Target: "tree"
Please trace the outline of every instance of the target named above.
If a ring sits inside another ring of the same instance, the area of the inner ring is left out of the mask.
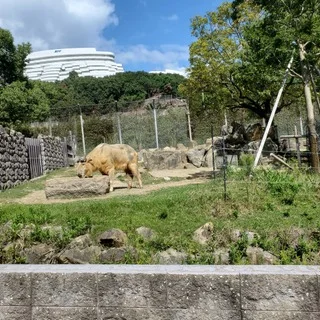
[[[32,121],[42,121],[48,118],[49,112],[49,100],[39,86],[34,86],[30,83],[26,82],[16,81],[3,88],[0,101],[0,123],[2,124],[14,126],[21,123],[28,123]]]
[[[7,30],[0,28],[0,87],[11,83],[17,80],[24,80],[23,71],[25,64],[25,59],[27,55],[31,52],[31,47],[30,43],[24,43],[20,44],[16,47],[14,44],[14,40],[12,34]]]
[[[255,32],[259,32],[262,36],[268,40],[268,46],[265,46],[264,51],[267,55],[281,47],[282,54],[277,57],[281,61],[284,55],[288,56],[292,54],[292,44],[297,45],[296,53],[299,57],[299,64],[292,68],[291,73],[300,79],[303,87],[307,112],[308,126],[310,137],[311,163],[313,169],[317,172],[319,171],[318,144],[311,90],[312,85],[311,72],[311,67],[315,67],[319,64],[320,44],[320,2],[316,0],[253,0],[254,3],[260,6],[261,18],[258,25],[255,26]],[[244,3],[246,0],[236,0],[233,5],[236,7]],[[275,60],[271,61],[274,67]]]
[[[181,89],[194,95],[200,95],[203,91],[206,97],[203,103],[204,107],[213,107],[215,111],[222,107],[232,110],[246,110],[247,114],[260,118],[269,118],[274,100],[281,84],[284,71],[287,63],[283,64],[279,63],[277,68],[273,67],[262,53],[251,46],[257,44],[252,40],[259,38],[263,47],[265,39],[258,37],[261,36],[254,31],[254,26],[260,21],[261,11],[260,6],[249,1],[244,1],[235,6],[230,3],[224,3],[214,12],[209,12],[203,17],[195,17],[192,21],[192,33],[197,39],[190,47],[190,77]],[[293,104],[298,96],[294,90],[289,90],[297,84],[292,79],[287,86],[283,99],[283,103],[279,106],[278,113],[284,107]]]

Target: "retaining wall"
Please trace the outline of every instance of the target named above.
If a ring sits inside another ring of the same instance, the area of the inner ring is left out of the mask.
[[[29,173],[28,156],[27,149],[25,145],[25,137],[20,133],[12,130],[6,129],[0,126],[0,190],[10,188],[25,181],[29,179]]]
[[[139,320],[176,320],[180,319],[215,320],[260,320],[264,319],[291,320],[320,320],[319,287],[320,266],[181,266],[93,265],[0,265],[0,319],[13,320],[19,319],[30,320],[64,319],[73,320]]]

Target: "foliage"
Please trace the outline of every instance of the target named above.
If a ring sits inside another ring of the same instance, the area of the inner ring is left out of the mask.
[[[31,47],[30,43],[25,43],[19,44],[15,46],[13,37],[10,31],[5,29],[0,28],[0,88],[15,81],[20,80],[24,80],[23,71],[25,64],[25,59],[27,55],[31,52]]]
[[[3,124],[11,125],[9,124],[18,125],[21,123],[28,123],[32,121],[43,121],[49,116],[49,101],[46,96],[37,83],[32,84],[27,82],[16,81],[7,86],[2,89],[0,104],[0,122]]]
[[[320,219],[318,213],[318,195],[320,183],[319,177],[296,172],[275,171],[270,170],[255,170],[252,179],[244,181],[243,175],[229,173],[227,184],[229,200],[223,201],[223,180],[218,177],[200,184],[181,187],[167,188],[141,196],[122,196],[112,197],[105,200],[90,200],[48,205],[33,205],[3,204],[0,209],[0,226],[9,222],[10,228],[7,234],[9,240],[15,241],[21,237],[21,230],[34,225],[29,234],[29,244],[42,242],[53,244],[61,250],[76,236],[89,232],[94,240],[99,233],[111,228],[119,228],[127,233],[130,245],[137,249],[138,256],[128,255],[125,263],[152,263],[152,255],[159,251],[171,248],[188,253],[188,264],[215,264],[212,253],[217,249],[224,248],[229,252],[229,264],[244,264],[249,263],[246,251],[247,246],[257,247],[274,254],[279,264],[319,264],[317,254],[320,249]],[[192,241],[193,231],[210,220],[214,226],[214,235],[206,247]],[[157,237],[150,241],[145,240],[134,231],[141,226],[149,227],[157,233]],[[14,259],[15,263],[24,263],[23,258],[16,247],[5,256],[0,256],[3,262]],[[39,181],[34,181],[18,187],[31,191]],[[149,174],[142,174],[143,183],[154,183]],[[294,194],[294,206],[283,200],[289,196]],[[47,226],[61,226],[61,233],[55,233]],[[235,230],[239,230],[241,235],[236,240],[229,235]],[[256,233],[256,237],[249,241],[247,231]],[[0,194],[3,200],[13,190],[9,190]],[[70,170],[59,170],[60,175],[70,175]],[[43,189],[45,179],[41,183]]]
[[[223,3],[215,12],[207,12],[203,17],[197,16],[191,21],[192,35],[196,37],[196,41],[190,45],[190,77],[180,87],[191,99],[204,93],[206,98],[202,101],[206,108],[211,108],[218,113],[223,107],[231,110],[240,109],[246,110],[245,117],[252,115],[267,119],[270,115],[273,104],[281,84],[285,68],[289,60],[292,49],[290,45],[288,51],[285,43],[272,47],[268,55],[266,51],[274,40],[264,36],[260,27],[263,15],[259,5],[251,1],[235,1],[231,3]],[[298,105],[297,101],[301,96],[302,91],[297,90],[297,82],[292,80],[288,83],[277,112],[290,105]],[[200,107],[192,105],[192,110]]]

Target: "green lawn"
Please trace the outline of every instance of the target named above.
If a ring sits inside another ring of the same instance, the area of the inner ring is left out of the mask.
[[[150,263],[150,258],[153,253],[171,247],[177,250],[182,250],[190,254],[190,263],[212,263],[212,252],[219,247],[237,251],[230,263],[246,263],[246,256],[240,246],[248,240],[244,237],[236,241],[230,236],[233,230],[256,232],[258,236],[252,245],[261,247],[279,258],[279,263],[288,264],[319,264],[320,238],[319,190],[320,180],[318,176],[297,172],[264,170],[258,172],[250,179],[245,176],[244,171],[228,172],[226,200],[224,200],[224,185],[221,177],[205,181],[201,184],[167,188],[144,195],[116,197],[103,200],[90,200],[48,205],[21,205],[10,203],[0,205],[0,225],[11,221],[17,230],[32,223],[38,226],[49,224],[63,227],[67,236],[58,244],[62,246],[76,236],[89,231],[94,238],[100,233],[111,228],[120,228],[129,236],[129,243],[143,253],[134,263]],[[210,220],[214,226],[214,236],[207,246],[201,246],[192,240],[193,231]],[[43,188],[45,177],[1,193],[0,200],[12,197],[17,197],[30,191]],[[158,236],[154,241],[148,242],[142,240],[134,230],[141,226],[149,227],[157,232]],[[40,233],[36,241],[52,242],[57,240]],[[62,171],[53,173],[52,176],[69,174]],[[144,175],[143,182],[150,178],[150,176]]]

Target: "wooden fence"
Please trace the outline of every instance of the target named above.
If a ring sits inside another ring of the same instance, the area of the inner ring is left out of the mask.
[[[44,172],[43,167],[43,163],[42,159],[41,150],[40,140],[35,138],[25,138],[26,145],[28,154],[28,159],[29,167],[30,179],[32,179],[36,177],[42,176]]]

